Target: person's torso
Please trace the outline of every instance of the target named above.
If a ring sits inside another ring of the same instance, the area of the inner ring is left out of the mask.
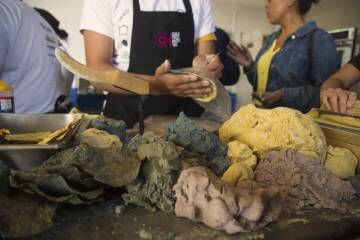
[[[314,81],[312,67],[315,64],[322,64],[314,61],[313,54],[316,50],[318,42],[316,39],[318,35],[326,34],[324,30],[318,29],[314,22],[310,22],[300,29],[301,30],[291,35],[285,42],[281,48],[272,58],[268,74],[268,78],[266,90],[271,92],[286,87],[297,87],[307,85],[313,85]],[[279,33],[278,32],[271,35],[257,56],[257,62],[264,55],[277,39]],[[331,49],[334,45],[329,42],[323,42],[323,44]],[[326,68],[325,64],[323,67]]]
[[[281,49],[275,49],[276,47],[276,41],[273,41],[272,45],[268,49],[262,56],[258,61],[257,70],[257,92],[260,96],[264,94],[266,91],[270,70],[270,66],[273,58],[278,52]]]
[[[187,67],[191,67],[195,52],[195,48],[193,43],[194,39],[194,24],[191,5],[189,0],[183,0],[186,7],[186,11],[145,11],[141,8],[139,0],[133,0],[134,4],[134,14],[132,40],[132,44],[131,48],[129,72],[142,74],[153,75],[156,68],[162,64],[167,58],[171,63],[174,69]]]
[[[14,20],[9,22],[10,42],[10,47],[6,58],[6,62],[1,76],[9,85],[14,86],[15,106],[16,113],[43,113],[53,111],[55,102],[59,96],[61,91],[61,66],[55,57],[54,51],[59,45],[58,38],[46,21],[31,8],[22,2],[7,0],[1,0],[3,4],[7,4],[9,9],[8,13],[9,15],[8,19]]]
[[[140,7],[141,0],[131,0],[133,3],[133,23],[131,39],[131,51],[129,54],[129,65],[127,71],[140,74],[153,75],[157,67],[161,65],[166,59],[170,60],[173,68],[182,68],[191,66],[195,54],[194,39],[194,23],[191,4],[189,0],[181,0],[185,6],[186,11],[147,11]],[[144,116],[155,115],[175,115],[182,111],[192,116],[199,116],[203,111],[198,105],[194,104],[188,99],[179,98],[174,96],[150,96],[145,100]],[[130,127],[137,121],[139,116],[138,107],[138,98],[130,96],[122,96],[110,94],[106,105],[105,112],[106,115],[124,120]],[[114,38],[118,35],[115,33]],[[115,66],[118,63],[114,62]]]
[[[130,64],[131,51],[133,36],[134,14],[134,7],[133,0],[111,0],[112,17],[114,37],[114,48],[113,65],[121,70],[128,71]],[[165,12],[184,13],[186,12],[186,7],[183,0],[163,1],[165,0],[139,0],[141,11],[146,12]],[[177,31],[164,33],[172,40],[164,43],[170,45],[170,43],[174,49],[180,43],[181,39]],[[195,2],[199,0],[190,0],[192,10],[194,25],[198,25],[200,10],[199,11],[200,4]],[[157,43],[161,48],[164,42],[158,41]],[[157,36],[160,40],[167,36]],[[152,44],[156,44],[156,38]],[[195,36],[192,42],[195,43]]]

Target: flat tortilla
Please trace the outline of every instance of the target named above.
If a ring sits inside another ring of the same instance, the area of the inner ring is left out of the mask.
[[[5,140],[10,143],[38,143],[52,134],[51,132],[39,132],[35,133],[17,134],[13,134],[7,135],[5,136]]]
[[[195,98],[193,99],[199,102],[206,103],[210,102],[216,98],[218,94],[217,90],[216,79],[213,79],[213,76],[205,69],[198,68],[194,67],[189,67],[191,68],[185,68],[173,70],[170,71],[174,74],[178,74],[182,75],[183,74],[187,74],[196,76],[203,80],[207,81],[210,83],[210,87],[212,91],[208,96],[199,98]]]
[[[63,128],[56,131],[51,134],[46,138],[39,142],[39,144],[47,144],[63,140],[66,136],[72,132],[75,127],[79,124],[82,119],[82,115],[79,115],[78,117]]]
[[[10,131],[6,129],[0,129],[0,140],[2,140],[6,135],[10,134]]]
[[[207,79],[203,79],[209,82],[210,83],[210,87],[212,90],[212,91],[208,96],[199,98],[195,98],[193,99],[199,102],[207,103],[210,102],[217,97],[217,88],[215,83],[214,80]]]

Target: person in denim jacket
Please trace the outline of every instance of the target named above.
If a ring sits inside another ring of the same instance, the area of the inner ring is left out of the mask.
[[[228,45],[228,54],[236,61],[243,66],[250,82],[253,86],[264,106],[269,108],[278,106],[282,106],[297,109],[303,112],[308,112],[311,108],[320,106],[320,89],[325,80],[327,79],[339,69],[340,65],[340,59],[336,50],[336,46],[334,41],[330,34],[323,30],[318,28],[315,22],[312,21],[305,24],[304,15],[311,9],[312,3],[318,3],[320,0],[268,0],[266,6],[267,16],[271,24],[276,24],[281,25],[281,29],[270,35],[254,61],[252,59],[251,55],[247,49],[232,42]]]

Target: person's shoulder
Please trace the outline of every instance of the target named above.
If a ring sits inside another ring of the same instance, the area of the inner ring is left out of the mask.
[[[0,0],[0,16],[2,19],[6,19],[8,18],[11,20],[15,20],[20,19],[24,10],[24,5],[26,5],[27,4],[20,2],[22,1],[8,0]]]
[[[332,35],[324,29],[320,28],[317,28],[313,34],[313,37],[314,41],[320,44],[330,44],[334,45],[335,43],[335,41]]]
[[[329,33],[324,29],[318,26],[316,22],[314,21],[309,21],[305,26],[305,31],[308,31],[309,35],[315,35],[313,36],[317,39],[322,38],[320,39],[329,38],[327,39],[331,38],[332,40],[332,37],[330,33]]]
[[[2,8],[7,7],[9,10],[13,8],[20,8],[20,7],[22,3],[21,1],[9,0],[0,0],[0,8]]]
[[[324,29],[322,28],[317,28],[315,34],[319,37],[332,37],[331,34]]]

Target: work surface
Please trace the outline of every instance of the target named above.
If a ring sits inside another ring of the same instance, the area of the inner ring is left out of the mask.
[[[54,227],[42,234],[25,239],[44,240],[52,239],[67,240],[73,239],[80,240],[86,240],[99,239],[103,240],[136,239],[184,239],[189,240],[214,239],[218,240],[247,239],[332,239],[323,235],[335,231],[329,236],[336,237],[335,233],[340,231],[340,223],[332,224],[329,225],[328,221],[337,221],[351,216],[349,215],[343,215],[332,211],[308,209],[300,211],[289,216],[285,216],[279,221],[267,227],[260,232],[246,234],[230,235],[210,229],[200,223],[194,223],[186,219],[177,218],[176,216],[159,211],[152,213],[147,212],[144,208],[127,207],[123,213],[118,213],[119,206],[123,206],[120,201],[110,201],[87,207],[64,207],[58,211]],[[360,200],[356,200],[351,204],[351,208],[356,214],[352,216],[360,216]],[[313,236],[308,236],[309,232]],[[360,239],[355,237],[350,239]]]

